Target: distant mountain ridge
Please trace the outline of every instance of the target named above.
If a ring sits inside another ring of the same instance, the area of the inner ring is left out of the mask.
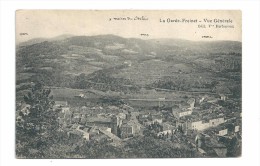
[[[18,46],[27,46],[35,44],[44,42],[45,41],[55,41],[64,40],[64,39],[72,37],[74,35],[67,34],[63,34],[65,35],[61,35],[51,38],[35,38],[22,42],[18,43]]]
[[[22,48],[36,44],[39,44],[44,42],[48,42],[58,46],[64,49],[67,49],[67,47],[72,46],[89,47],[101,49],[107,54],[119,54],[127,52],[130,53],[138,53],[142,55],[152,53],[159,54],[163,56],[170,53],[177,54],[181,54],[185,51],[199,54],[203,54],[206,52],[210,54],[218,53],[220,51],[224,53],[232,52],[235,53],[242,53],[242,43],[237,41],[192,41],[181,39],[172,39],[168,38],[162,39],[156,39],[144,40],[136,38],[125,38],[118,36],[109,34],[107,35],[85,36],[62,35],[54,38],[46,39],[48,38],[40,38],[32,39],[28,41],[18,44],[18,48]]]
[[[126,40],[139,41],[146,41],[158,44],[174,46],[183,46],[194,45],[209,44],[207,43],[214,44],[229,43],[241,45],[241,42],[239,41],[220,40],[212,41],[194,41],[185,39],[171,38],[159,38],[144,40],[137,38],[125,38],[115,35],[109,34],[105,35],[85,36],[77,36],[69,34],[65,34],[56,37],[50,38],[38,38],[30,39],[30,40],[18,43],[19,46],[26,46],[47,41],[51,42],[52,41],[60,41],[66,39],[70,39],[70,40],[75,42],[77,40],[101,40],[103,39],[107,41],[121,41],[121,42]]]
[[[193,41],[177,39],[158,39],[144,40],[136,38],[125,38],[114,35],[78,36],[63,35],[55,38],[47,39],[34,39],[18,45],[16,55],[17,82],[20,91],[29,86],[27,83],[34,82],[41,79],[46,86],[57,86],[81,89],[91,88],[104,91],[108,90],[121,92],[138,91],[138,87],[147,87],[166,88],[182,90],[205,88],[211,89],[215,79],[221,76],[225,81],[218,83],[230,87],[237,85],[238,78],[241,71],[242,42],[226,41],[213,41],[209,42]],[[235,80],[228,80],[229,76],[229,72]]]

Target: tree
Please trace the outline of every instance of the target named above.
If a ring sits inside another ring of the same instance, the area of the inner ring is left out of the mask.
[[[227,147],[228,153],[227,151],[227,156],[230,157],[236,157],[241,155],[241,145],[240,147],[239,142],[237,136],[233,136],[229,143]]]
[[[55,142],[55,138],[57,134],[57,129],[59,128],[59,124],[57,120],[58,118],[58,112],[53,109],[54,102],[52,96],[50,96],[51,90],[49,89],[44,89],[42,84],[38,83],[33,86],[32,90],[28,94],[24,96],[24,102],[29,105],[29,109],[28,114],[23,114],[22,112],[18,112],[22,119],[21,122],[16,124],[16,143],[20,145],[17,148],[17,157],[22,156],[31,158],[36,157],[44,157],[43,150],[51,146]]]

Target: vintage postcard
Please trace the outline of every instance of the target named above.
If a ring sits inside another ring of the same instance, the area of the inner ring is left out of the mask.
[[[242,85],[242,11],[230,10],[108,10],[104,11],[88,10],[16,10],[16,145],[15,150],[17,158],[59,158],[63,159],[80,158],[84,159],[123,158],[209,158],[241,157],[242,144],[242,99],[241,95]]]

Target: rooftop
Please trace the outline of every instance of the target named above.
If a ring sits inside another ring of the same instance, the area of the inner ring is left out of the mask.
[[[87,123],[100,122],[107,123],[111,123],[112,121],[112,119],[111,118],[97,117],[89,117],[86,119]]]
[[[67,105],[67,101],[55,101],[55,105]]]

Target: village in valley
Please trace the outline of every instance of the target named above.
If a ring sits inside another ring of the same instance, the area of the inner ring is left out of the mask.
[[[191,98],[186,98],[180,101],[172,101],[165,98],[160,98],[153,100],[143,100],[142,102],[146,101],[150,106],[149,102],[156,104],[153,107],[149,106],[133,106],[125,102],[117,105],[99,103],[95,104],[88,102],[88,98],[87,94],[81,93],[73,97],[77,100],[82,101],[79,105],[72,104],[66,100],[59,100],[55,101],[54,109],[59,110],[59,129],[66,132],[70,139],[89,141],[97,143],[106,143],[118,147],[122,146],[131,139],[137,137],[145,137],[150,136],[156,139],[165,141],[169,144],[175,144],[181,147],[184,146],[195,150],[199,157],[225,157],[228,155],[233,155],[234,151],[241,151],[241,123],[242,114],[241,113],[241,107],[238,102],[229,98],[230,94],[218,93],[216,94],[193,94]],[[131,104],[136,103],[132,101]]]
[[[21,158],[187,158],[210,157],[241,157],[242,141],[242,135],[241,58],[241,42],[229,41],[200,42],[171,39],[156,39],[148,40],[125,38],[113,35],[99,35],[97,36],[64,36],[47,41],[29,41],[21,44],[17,47],[16,114],[16,148],[17,156]],[[42,84],[37,89],[37,84]]]

